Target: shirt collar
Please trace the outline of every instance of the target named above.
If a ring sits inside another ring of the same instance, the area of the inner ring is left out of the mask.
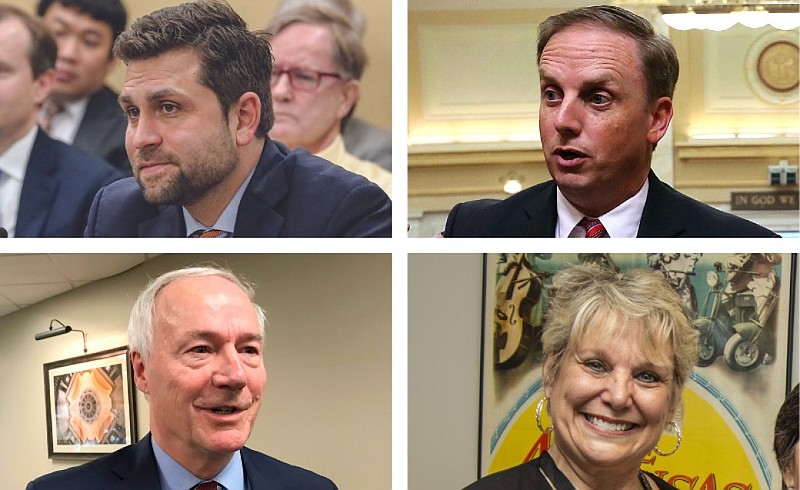
[[[153,437],[150,437],[160,476],[162,488],[166,490],[186,490],[203,481],[184,468],[163,450],[158,445]],[[241,452],[237,450],[223,470],[215,476],[211,478],[228,490],[241,490],[245,489],[244,471],[241,456]]]
[[[649,188],[649,181],[645,180],[644,184],[637,193],[610,211],[600,216],[594,217],[601,221],[609,236],[613,238],[633,238],[637,236],[642,214],[646,201]],[[563,195],[561,191],[557,188],[556,204],[557,208],[557,215],[556,238],[569,237],[578,223],[584,216]]]
[[[35,139],[38,128],[38,125],[33,125],[25,135],[11,145],[6,152],[0,155],[0,171],[19,182],[23,181],[25,173]]]
[[[234,230],[238,213],[239,204],[248,185],[253,175],[257,163],[256,163],[233,197],[217,220],[210,228],[228,232],[230,236],[234,236]],[[186,208],[182,207],[183,214],[186,228],[185,231],[187,237],[197,230],[204,230],[209,228],[194,218]]]

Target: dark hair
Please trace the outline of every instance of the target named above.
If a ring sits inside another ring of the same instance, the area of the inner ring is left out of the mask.
[[[255,134],[260,137],[266,137],[274,122],[270,90],[270,77],[272,69],[272,57],[268,43],[261,33],[248,31],[246,22],[225,2],[212,0],[203,0],[160,9],[136,20],[129,29],[121,34],[114,47],[114,54],[127,64],[131,61],[153,58],[167,52],[181,49],[192,50],[197,53],[201,63],[198,81],[216,94],[225,118],[232,104],[247,92],[255,92],[261,101],[261,117]]]
[[[0,20],[15,17],[21,20],[30,34],[31,38],[31,43],[28,56],[34,80],[47,70],[54,68],[57,52],[57,47],[54,40],[38,19],[34,18],[27,13],[15,7],[8,5],[0,5]]]
[[[127,21],[127,14],[124,6],[120,0],[41,0],[37,7],[37,14],[43,17],[53,3],[58,3],[64,7],[74,9],[83,14],[87,15],[95,20],[105,23],[111,28],[112,34],[112,47],[117,38],[125,29]],[[108,53],[111,55],[112,51]]]
[[[565,28],[576,25],[594,25],[598,24],[633,38],[638,44],[641,63],[641,70],[647,81],[647,100],[645,101],[648,105],[660,97],[666,96],[672,98],[679,73],[679,63],[675,49],[667,38],[654,32],[652,25],[644,18],[620,7],[604,5],[579,8],[549,17],[539,27],[537,50],[537,63],[540,62],[544,48],[552,36]]]
[[[774,449],[779,467],[781,471],[785,470],[791,463],[795,447],[798,442],[798,406],[800,399],[800,394],[798,390],[798,386],[796,384],[783,403],[778,412],[776,419],[774,433]]]

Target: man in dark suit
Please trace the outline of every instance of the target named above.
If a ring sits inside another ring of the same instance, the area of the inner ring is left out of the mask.
[[[58,43],[55,86],[39,118],[51,136],[107,161],[127,175],[132,175],[124,144],[127,121],[119,106],[116,93],[105,84],[105,78],[116,68],[118,61],[112,54],[112,47],[117,37],[125,28],[127,14],[120,0],[40,0],[37,11]]]
[[[271,56],[266,38],[248,31],[245,23],[226,3],[204,1],[164,8],[137,20],[117,41],[114,53],[128,65],[120,102],[129,121],[126,144],[135,178],[124,179],[102,190],[94,200],[85,236],[384,236],[391,236],[391,201],[381,189],[362,178],[302,150],[290,151],[266,137],[274,121],[270,96]]]
[[[253,302],[253,288],[228,271],[210,267],[191,267],[166,273],[155,279],[141,292],[132,309],[128,333],[134,379],[138,389],[148,396],[151,433],[137,443],[89,463],[41,477],[28,484],[27,490],[173,489],[218,488],[229,490],[292,489],[301,490],[336,490],[331,480],[304,469],[293,466],[245,447],[260,407],[266,382],[262,351],[266,319],[264,311]]]
[[[4,73],[0,83],[0,224],[11,237],[81,237],[86,223],[89,207],[96,190],[122,176],[105,162],[48,137],[36,127],[38,109],[46,98],[53,83],[56,45],[39,21],[13,7],[1,6],[0,11],[0,42],[4,47],[0,52],[0,65]]]
[[[647,20],[620,7],[595,6],[575,9],[549,18],[540,25],[537,50],[541,93],[539,126],[544,156],[552,181],[537,185],[503,201],[485,200],[459,204],[450,211],[444,237],[478,236],[498,237],[773,237],[778,235],[760,226],[714,209],[679,193],[659,180],[650,169],[654,148],[666,133],[673,114],[672,98],[678,75],[678,60],[674,48],[666,38],[656,34]]]

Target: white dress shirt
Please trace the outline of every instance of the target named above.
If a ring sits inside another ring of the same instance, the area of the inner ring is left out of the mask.
[[[27,166],[38,129],[36,124],[21,138],[11,145],[7,151],[0,156],[0,225],[7,230],[9,237],[13,237],[15,233],[20,197]]]
[[[186,230],[185,229],[187,238],[196,231],[203,230],[210,228],[227,232],[232,238],[237,218],[239,205],[245,191],[252,177],[258,162],[256,162],[245,180],[241,185],[231,200],[227,205],[217,220],[212,226],[208,227],[204,225],[192,216],[190,212],[184,207],[182,207]]]
[[[630,198],[601,216],[589,217],[599,219],[611,238],[636,238],[649,187],[649,183],[646,179],[640,190]],[[576,209],[564,196],[557,187],[557,215],[556,238],[583,238],[585,234],[585,229],[577,224],[585,215]]]

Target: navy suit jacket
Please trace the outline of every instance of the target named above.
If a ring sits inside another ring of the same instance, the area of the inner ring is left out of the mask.
[[[161,490],[160,477],[149,434],[139,442],[82,465],[52,473],[35,479],[27,485],[26,490]],[[336,486],[330,480],[305,469],[293,466],[261,453],[242,447],[241,452],[245,476],[252,490],[336,490]]]
[[[379,187],[362,177],[300,149],[291,152],[282,144],[266,139],[262,154],[240,203],[234,230],[234,237],[391,237],[391,201]],[[116,182],[100,190],[94,200],[85,233],[85,237],[185,237],[185,226],[181,205],[152,205],[145,201],[140,188],[134,178],[126,178]]]
[[[72,145],[86,152],[103,159],[111,164],[127,176],[132,175],[132,172],[125,147],[125,138],[127,126],[127,119],[118,102],[118,94],[106,86],[89,98],[84,115],[80,123]]]
[[[531,187],[504,200],[486,199],[457,204],[450,212],[443,236],[450,237],[555,237],[557,217],[556,200],[556,183],[551,180]],[[749,221],[721,211],[683,195],[658,179],[651,170],[648,177],[649,189],[637,236],[654,238],[675,237],[779,237],[774,232]]]
[[[15,237],[81,237],[87,221],[88,212],[93,198],[99,189],[123,176],[107,163],[61,142],[52,139],[39,129],[34,142],[26,169],[21,192],[15,232]]]

